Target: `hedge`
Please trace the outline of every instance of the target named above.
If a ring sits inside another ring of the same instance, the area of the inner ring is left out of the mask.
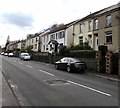
[[[95,58],[96,52],[97,51],[89,50],[78,50],[74,51],[70,51],[69,55],[68,56],[72,57],[85,58]]]

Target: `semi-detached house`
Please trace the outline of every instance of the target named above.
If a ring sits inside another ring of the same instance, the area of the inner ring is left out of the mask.
[[[41,43],[42,41],[41,48],[41,52],[48,52],[50,53],[55,52],[59,52],[59,49],[64,46],[68,47],[72,46],[74,41],[72,40],[74,39],[73,36],[74,36],[73,31],[73,24],[78,20],[74,21],[64,25],[61,25],[51,29],[40,36],[41,38]]]

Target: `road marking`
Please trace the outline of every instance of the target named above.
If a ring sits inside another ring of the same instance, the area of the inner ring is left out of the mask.
[[[29,65],[25,65],[31,68],[33,68],[33,67]]]
[[[18,62],[19,64],[23,64],[24,63]]]
[[[67,80],[68,82],[81,87],[91,90],[104,95],[111,97],[112,95],[109,94],[101,91],[99,90],[97,90],[93,88],[80,84],[69,80]]]
[[[45,73],[49,75],[54,76],[54,74],[52,74],[43,70],[38,70],[41,72]]]
[[[15,60],[12,61],[17,62]]]

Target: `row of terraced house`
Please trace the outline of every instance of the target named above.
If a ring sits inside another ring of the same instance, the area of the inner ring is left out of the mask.
[[[15,48],[23,49],[30,45],[34,46],[32,50],[35,52],[50,52],[50,53],[59,51],[60,47],[64,46],[69,47],[76,45],[81,44],[87,41],[89,45],[92,49],[97,51],[98,50],[98,46],[103,45],[107,46],[109,51],[116,52],[116,51],[120,51],[120,3],[117,4],[112,6],[111,6],[96,12],[90,14],[85,17],[75,21],[73,21],[67,24],[62,24],[58,26],[52,28],[49,28],[39,33],[31,34],[29,34],[25,40],[20,41],[16,41],[12,42],[7,46],[7,50],[11,50]]]

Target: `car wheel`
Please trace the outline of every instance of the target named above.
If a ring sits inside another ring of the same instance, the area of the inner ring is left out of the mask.
[[[58,69],[58,65],[56,64],[55,63],[55,68]]]
[[[71,70],[70,66],[67,66],[67,72],[69,72],[70,74]]]

